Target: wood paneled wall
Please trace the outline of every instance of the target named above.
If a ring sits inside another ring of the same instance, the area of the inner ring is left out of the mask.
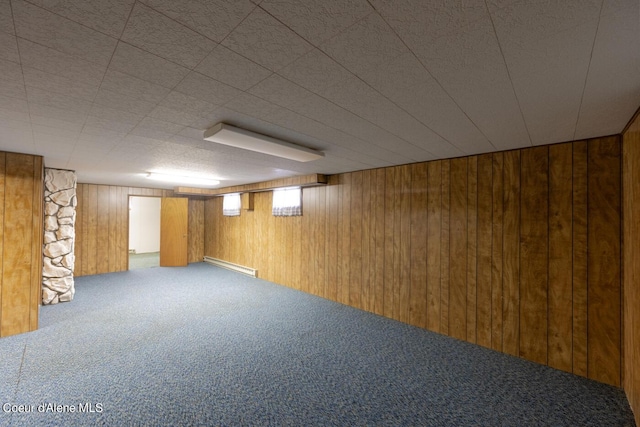
[[[76,277],[103,273],[123,271],[128,270],[128,223],[129,213],[128,196],[172,197],[174,193],[170,190],[87,184],[77,184],[77,201],[75,253],[76,258],[74,274]],[[204,205],[202,200],[190,200],[189,207],[189,262],[201,261],[203,257],[204,244],[202,240],[204,235],[203,226]]]
[[[623,136],[623,172],[624,208],[623,212],[624,224],[624,287],[624,387],[630,404],[635,414],[636,424],[640,425],[640,116],[637,116]]]
[[[205,201],[205,255],[256,268],[261,278],[500,351],[620,387],[622,374],[621,269],[621,147],[619,136],[598,139],[343,174],[329,177],[329,186],[303,189],[303,217],[272,217],[270,192],[255,194],[254,211],[243,211],[240,217],[222,217],[222,197]]]
[[[38,314],[41,297],[42,268],[43,204],[43,157],[21,154],[0,152],[0,227],[0,337],[36,330],[38,326]]]

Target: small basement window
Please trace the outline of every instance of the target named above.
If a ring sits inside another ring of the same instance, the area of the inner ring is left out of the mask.
[[[300,187],[289,187],[287,188],[277,189],[273,191],[273,195],[272,214],[275,216],[302,216],[302,191]]]
[[[241,209],[241,198],[239,193],[234,193],[232,194],[225,194],[223,200],[223,216],[239,216]]]

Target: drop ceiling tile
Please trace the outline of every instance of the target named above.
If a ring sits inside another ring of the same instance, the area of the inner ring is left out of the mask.
[[[83,125],[87,116],[87,111],[83,110],[82,111],[65,109],[54,106],[30,103],[29,107],[30,113],[34,122],[36,122],[38,117],[45,119],[51,119],[53,124],[57,121],[61,121],[61,127],[74,127]],[[47,124],[43,122],[42,124]]]
[[[183,94],[178,92],[174,91],[161,102],[149,115],[150,117],[182,125],[187,126],[198,120],[203,116],[210,114],[218,109],[218,106]]]
[[[112,123],[108,123],[102,122],[98,119],[93,117],[89,117],[82,130],[81,136],[86,137],[98,138],[101,140],[107,141],[107,143],[112,145],[123,139],[128,134],[125,130]],[[125,123],[125,128],[128,127]],[[113,124],[113,126],[109,125]]]
[[[59,118],[53,117],[50,115],[40,115],[35,111],[31,111],[31,122],[34,126],[39,125],[78,133],[83,129],[84,123],[85,118],[83,116],[82,121],[71,121]]]
[[[170,61],[192,69],[197,66],[208,53],[212,51],[216,43],[171,19],[140,3],[136,3],[121,38],[124,41]]]
[[[324,94],[328,99],[375,125],[380,127],[404,140],[398,147],[413,160],[417,161],[426,158],[430,155],[449,157],[460,156],[461,152],[439,136],[361,81],[354,77],[326,90]]]
[[[85,124],[85,128],[93,128],[94,132],[93,133],[97,132],[101,133],[105,131],[110,132],[114,132],[121,135],[122,137],[133,130],[136,127],[137,123],[133,123],[129,121],[118,121],[110,119],[103,117],[99,117],[92,115],[88,116]],[[91,131],[86,133],[92,133]]]
[[[2,151],[15,152],[30,154],[36,154],[35,148],[33,144],[33,133],[30,127],[24,127],[14,128],[7,126],[0,126],[0,141],[2,141]]]
[[[533,144],[545,144],[572,139],[579,110],[592,47],[597,30],[601,1],[591,0],[577,4],[569,2],[532,3],[526,2],[516,2],[497,10],[490,2],[488,5],[505,60],[529,130]]]
[[[23,67],[24,81],[26,86],[42,89],[91,102],[94,99],[98,89],[97,85],[78,81],[59,76],[28,67]]]
[[[23,83],[22,69],[21,64],[1,59],[0,60],[0,78],[5,82],[14,82]]]
[[[351,73],[323,52],[318,49],[314,49],[309,52],[286,67],[278,71],[278,74],[315,93],[319,93],[331,86],[352,77]]]
[[[358,163],[361,166],[378,167],[391,164],[385,158],[387,152],[378,147],[357,139],[342,132],[292,111],[282,108],[265,113],[262,119],[285,129],[290,129],[314,139],[314,147],[322,151],[327,155],[331,154],[335,159],[339,158]]]
[[[251,93],[263,99],[294,111],[304,116],[317,121],[335,129],[340,130],[350,135],[380,147],[393,142],[394,148],[402,146],[406,142],[338,105],[311,92],[277,75],[273,75],[250,90]],[[393,159],[400,164],[410,162],[410,158],[404,156],[392,151],[385,149],[386,157]]]
[[[87,61],[23,39],[19,39],[18,42],[22,64],[26,67],[33,68],[76,81],[90,84],[99,85],[105,73],[106,66],[98,65]]]
[[[29,113],[29,105],[26,99],[19,99],[0,95],[0,107],[22,112]]]
[[[35,104],[39,104],[62,109],[73,111],[83,114],[87,113],[91,106],[91,102],[59,93],[31,86],[27,86],[27,97],[30,105]]]
[[[138,98],[151,103],[159,103],[171,91],[170,89],[120,72],[110,68],[105,75],[101,85],[102,89]]]
[[[364,0],[328,0],[323,1],[305,0],[267,0],[261,3],[261,7],[311,43],[317,45],[331,38],[372,12],[371,6]]]
[[[241,91],[233,87],[203,75],[196,72],[192,72],[174,89],[179,92],[207,102],[216,105],[221,105],[239,95]]]
[[[18,52],[17,41],[16,37],[12,35],[2,32],[0,32],[0,59],[11,61],[16,63],[20,63],[20,56]]]
[[[576,128],[574,139],[588,138],[597,135],[608,135],[621,132],[640,104],[640,83],[636,80],[640,73],[640,49],[628,49],[629,46],[637,46],[640,33],[640,22],[637,18],[640,14],[640,4],[634,0],[613,0],[604,2],[596,39],[594,45],[579,116]]]
[[[295,110],[300,106],[305,104],[307,99],[315,95],[308,90],[276,74],[272,75],[249,90],[249,93],[269,102],[288,108]]]
[[[15,123],[12,127],[22,127],[25,125],[31,126],[31,118],[29,112],[17,110],[10,108],[0,107],[0,118],[5,126],[12,122],[23,122],[21,123]]]
[[[195,31],[217,42],[222,41],[256,6],[247,0],[226,1],[222,0],[185,0],[177,2],[173,0],[142,0],[149,6],[163,14],[177,21]]]
[[[398,57],[393,61],[370,70],[363,73],[362,77],[366,82],[383,95],[446,140],[466,154],[495,151],[495,149],[488,140],[425,69],[413,53],[408,52]]]
[[[135,127],[139,122],[143,120],[145,116],[141,114],[135,114],[127,111],[115,109],[96,104],[93,105],[89,113],[89,117],[87,120],[92,117],[96,117],[107,121],[121,124],[123,128],[130,126]]]
[[[219,44],[198,66],[195,71],[242,90],[246,90],[269,76],[272,72],[225,47]]]
[[[165,121],[184,126],[188,126],[197,121],[201,119],[201,116],[199,115],[168,107],[158,105],[148,116],[156,119]]]
[[[114,69],[146,81],[160,85],[169,88],[175,87],[190,71],[186,68],[178,65],[126,43],[120,42],[115,52],[110,64],[110,68]]]
[[[10,0],[0,0],[0,32],[2,32],[10,34],[15,35],[15,31],[11,9]]]
[[[14,0],[12,4],[17,36],[44,45],[65,53],[82,58],[94,63],[104,65],[108,64],[116,45],[117,40],[62,17],[20,0]]]
[[[105,90],[101,88],[98,92],[94,102],[99,105],[117,110],[130,112],[136,114],[145,115],[151,112],[155,108],[156,104],[114,92]]]
[[[398,56],[407,52],[407,48],[394,32],[378,14],[374,13],[361,20],[347,30],[320,46],[323,51],[352,72],[356,74],[364,70],[391,62]]]
[[[227,38],[220,43],[224,46],[272,71],[276,71],[285,66],[312,49],[312,46],[284,25],[259,8],[253,11],[241,24],[237,26]]]
[[[135,0],[105,0],[97,1],[75,0],[56,1],[44,0],[29,0],[30,2],[59,15],[103,33],[107,34],[113,37],[117,38],[121,35]]]
[[[130,134],[160,140],[165,140],[178,133],[184,128],[184,126],[177,124],[155,119],[151,117],[147,117],[141,121]]]
[[[450,8],[441,3],[402,1],[390,3],[375,0],[373,5],[405,43],[427,68],[436,80],[495,147],[499,150],[530,146],[531,142],[490,19],[483,2],[470,3],[460,8]]]
[[[225,104],[225,108],[250,116],[262,119],[264,115],[281,108],[273,103],[260,98],[249,93],[243,93],[233,100]]]
[[[76,141],[80,134],[80,130],[74,130],[40,124],[33,123],[32,127],[34,134],[48,135],[53,136],[59,137],[60,144],[75,146]]]
[[[27,100],[25,87],[23,83],[19,81],[13,80],[6,80],[0,76],[0,95],[8,97]]]

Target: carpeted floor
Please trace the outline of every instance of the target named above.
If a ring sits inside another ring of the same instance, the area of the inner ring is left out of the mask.
[[[622,390],[462,342],[257,279],[201,263],[184,268],[156,268],[77,278],[75,301],[42,308],[39,331],[0,339],[0,425],[31,426],[46,425],[175,426],[179,425],[408,426],[634,426],[633,417]],[[18,405],[33,409],[35,413],[17,413]]]

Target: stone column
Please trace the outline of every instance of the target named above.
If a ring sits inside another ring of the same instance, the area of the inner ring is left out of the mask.
[[[74,252],[76,205],[76,176],[74,171],[45,168],[44,202],[44,233],[42,303],[46,305],[72,300],[75,292],[73,274],[75,257]]]

